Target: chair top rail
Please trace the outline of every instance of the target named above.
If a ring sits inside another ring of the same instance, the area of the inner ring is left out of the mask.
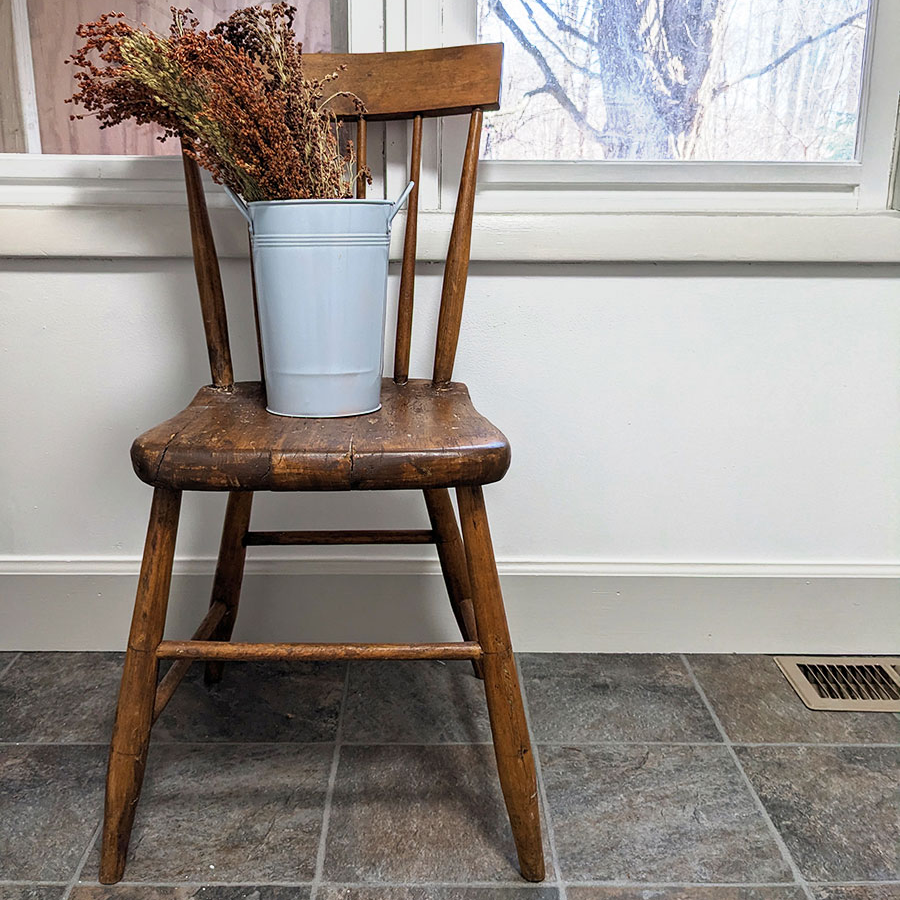
[[[433,117],[468,113],[475,109],[494,110],[500,106],[500,78],[503,44],[495,43],[411,51],[352,54],[307,54],[303,55],[304,75],[309,78],[321,78],[344,67],[333,85],[335,91],[348,91],[359,97],[366,107],[365,117],[371,121],[408,119],[418,115]],[[336,96],[330,104],[340,118],[353,119],[360,115],[350,98]]]

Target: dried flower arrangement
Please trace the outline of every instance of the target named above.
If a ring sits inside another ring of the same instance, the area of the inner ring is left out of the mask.
[[[191,10],[171,7],[172,23],[168,37],[130,25],[121,13],[110,12],[76,30],[86,43],[66,61],[75,65],[78,90],[69,100],[97,117],[103,129],[133,118],[139,124],[156,123],[164,129],[164,137],[183,138],[186,151],[218,181],[243,196],[246,201],[351,197],[356,176],[354,148],[349,140],[341,148],[338,121],[327,105],[336,96],[350,96],[361,113],[364,109],[359,99],[340,91],[324,97],[339,71],[317,80],[303,78],[302,48],[292,27],[296,9],[281,1],[268,8],[253,6],[239,10],[209,32],[202,31]],[[105,66],[94,63],[94,53]]]

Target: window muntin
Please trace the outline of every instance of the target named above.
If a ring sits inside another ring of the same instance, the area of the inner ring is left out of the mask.
[[[841,163],[857,160],[870,12],[868,0],[477,0],[478,39],[505,42],[504,109],[487,117],[483,157],[489,160],[590,160]]]

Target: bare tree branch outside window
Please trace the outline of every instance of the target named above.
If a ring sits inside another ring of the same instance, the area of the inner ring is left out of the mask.
[[[505,42],[503,110],[488,116],[484,154],[487,159],[568,160],[845,161],[855,159],[865,50],[869,0],[478,0],[479,40]]]

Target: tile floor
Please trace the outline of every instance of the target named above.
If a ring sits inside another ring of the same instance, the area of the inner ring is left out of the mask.
[[[515,857],[496,777],[481,686],[466,664],[429,662],[278,665],[233,664],[220,687],[207,691],[197,665],[157,725],[124,884],[112,888],[97,885],[97,837],[105,757],[121,660],[118,654],[0,653],[0,900],[547,900],[900,900],[900,718],[887,714],[812,713],[801,705],[768,656],[522,655],[520,664],[538,756],[549,875],[542,887],[518,881]]]

